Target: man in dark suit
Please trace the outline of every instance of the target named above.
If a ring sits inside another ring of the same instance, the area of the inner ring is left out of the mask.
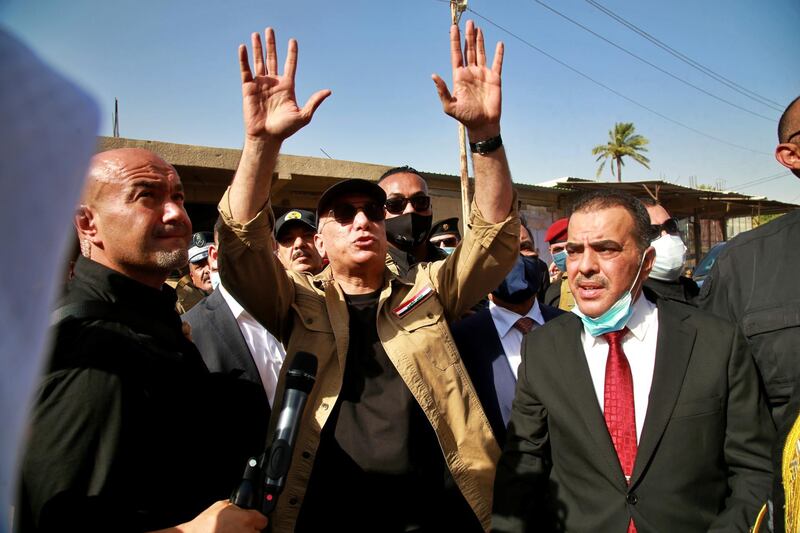
[[[496,531],[681,531],[747,531],[769,491],[771,478],[770,451],[774,433],[753,361],[742,334],[732,324],[686,305],[642,294],[641,286],[653,265],[654,251],[650,246],[649,216],[641,203],[628,194],[602,190],[585,196],[575,204],[568,228],[568,279],[578,306],[530,334],[526,341],[506,444],[497,469],[492,525]]]
[[[451,330],[460,354],[483,406],[499,445],[504,446],[517,378],[517,370],[521,357],[521,346],[526,334],[564,312],[555,308],[539,303],[537,299],[541,274],[539,264],[532,259],[521,255],[514,267],[499,287],[489,295],[489,306],[452,325]]]
[[[252,395],[255,403],[247,408],[253,409],[253,424],[263,422],[265,432],[270,415],[270,408],[274,400],[280,368],[285,357],[285,352],[281,343],[250,315],[227,290],[220,282],[211,294],[202,300],[181,318],[190,325],[192,340],[198,348],[207,367],[213,373],[233,374]],[[214,241],[208,249],[208,261],[213,271],[217,271],[218,251],[218,222],[215,226]],[[263,438],[258,445],[263,448]]]

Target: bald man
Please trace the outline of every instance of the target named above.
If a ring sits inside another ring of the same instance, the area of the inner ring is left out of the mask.
[[[720,254],[702,288],[699,297],[699,306],[739,324],[748,338],[768,394],[773,421],[780,426],[786,406],[795,384],[800,378],[797,347],[800,343],[800,319],[797,311],[800,306],[800,286],[797,282],[797,270],[800,263],[800,209],[788,213],[751,231],[737,235]],[[800,96],[785,109],[778,126],[778,144],[774,152],[777,161],[800,178]]]
[[[175,306],[175,292],[163,284],[171,270],[186,265],[191,223],[183,206],[184,193],[176,170],[149,150],[121,149],[98,154],[92,161],[82,200],[74,218],[83,254],[76,263],[74,278],[54,315],[54,351],[37,397],[22,475],[21,500],[16,516],[18,531],[150,531],[179,526],[181,531],[254,530],[264,528],[268,520],[257,512],[242,510],[223,500],[229,494],[244,461],[214,436],[226,433],[223,417],[214,418],[214,393],[207,370],[193,344],[184,336]]]

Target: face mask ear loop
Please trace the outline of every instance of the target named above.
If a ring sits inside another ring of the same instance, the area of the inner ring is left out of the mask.
[[[636,276],[631,286],[628,291],[633,296],[633,290],[638,281],[643,266],[643,262],[647,252],[652,246],[648,246],[648,247],[642,254],[639,266],[637,272]]]

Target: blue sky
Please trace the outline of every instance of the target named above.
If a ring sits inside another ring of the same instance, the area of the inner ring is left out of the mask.
[[[316,89],[330,88],[334,94],[321,106],[312,124],[284,144],[284,153],[324,157],[321,148],[334,158],[390,165],[409,164],[424,171],[458,174],[457,130],[454,121],[442,113],[430,75],[436,71],[449,82],[448,4],[439,0],[313,2],[308,0],[276,1],[231,0],[226,2],[170,1],[8,0],[0,3],[1,22],[57,68],[75,79],[97,98],[103,113],[101,134],[110,135],[114,97],[120,100],[120,130],[123,137],[237,148],[242,139],[237,45],[268,25],[276,27],[282,64],[288,37],[299,39],[298,98],[304,101]],[[688,186],[691,181],[733,189],[782,172],[773,156],[779,112],[734,92],[660,50],[582,0],[541,0],[554,8],[658,66],[718,96],[768,118],[760,118],[720,102],[649,67],[559,17],[534,0],[470,0],[470,8],[529,43],[659,113],[709,135],[753,150],[744,150],[709,139],[655,115],[598,86],[531,49],[528,45],[472,13],[464,14],[485,28],[489,50],[497,40],[505,41],[503,133],[515,182],[538,183],[564,176],[594,178],[597,166],[590,148],[605,141],[615,121],[633,122],[650,141],[650,171],[631,161],[623,169],[623,180],[662,179]],[[686,55],[748,89],[784,105],[800,93],[800,69],[798,65],[800,4],[797,0],[706,0],[642,1],[598,0],[601,4]],[[741,192],[800,203],[800,180],[790,175],[741,188]]]

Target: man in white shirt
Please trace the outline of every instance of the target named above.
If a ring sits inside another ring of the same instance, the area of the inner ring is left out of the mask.
[[[260,385],[262,389],[259,400],[265,410],[262,417],[266,429],[275,395],[279,373],[285,356],[285,351],[281,343],[258,322],[252,316],[228,291],[218,280],[218,232],[215,224],[214,243],[208,249],[208,259],[215,285],[215,291],[201,301],[181,318],[191,326],[191,337],[211,372],[235,373],[240,380]]]
[[[746,531],[769,494],[771,471],[769,457],[774,431],[745,338],[733,324],[641,289],[654,263],[649,215],[642,204],[630,195],[616,191],[595,191],[577,200],[568,226],[567,274],[577,307],[530,334],[525,342],[506,445],[498,465],[495,485],[492,530],[497,531],[682,531]]]
[[[523,341],[527,333],[559,315],[563,311],[538,303],[537,298],[542,271],[540,264],[533,258],[520,255],[516,264],[500,286],[489,295],[489,306],[453,324],[451,328],[456,344],[500,446],[505,443],[506,427],[510,417]]]

